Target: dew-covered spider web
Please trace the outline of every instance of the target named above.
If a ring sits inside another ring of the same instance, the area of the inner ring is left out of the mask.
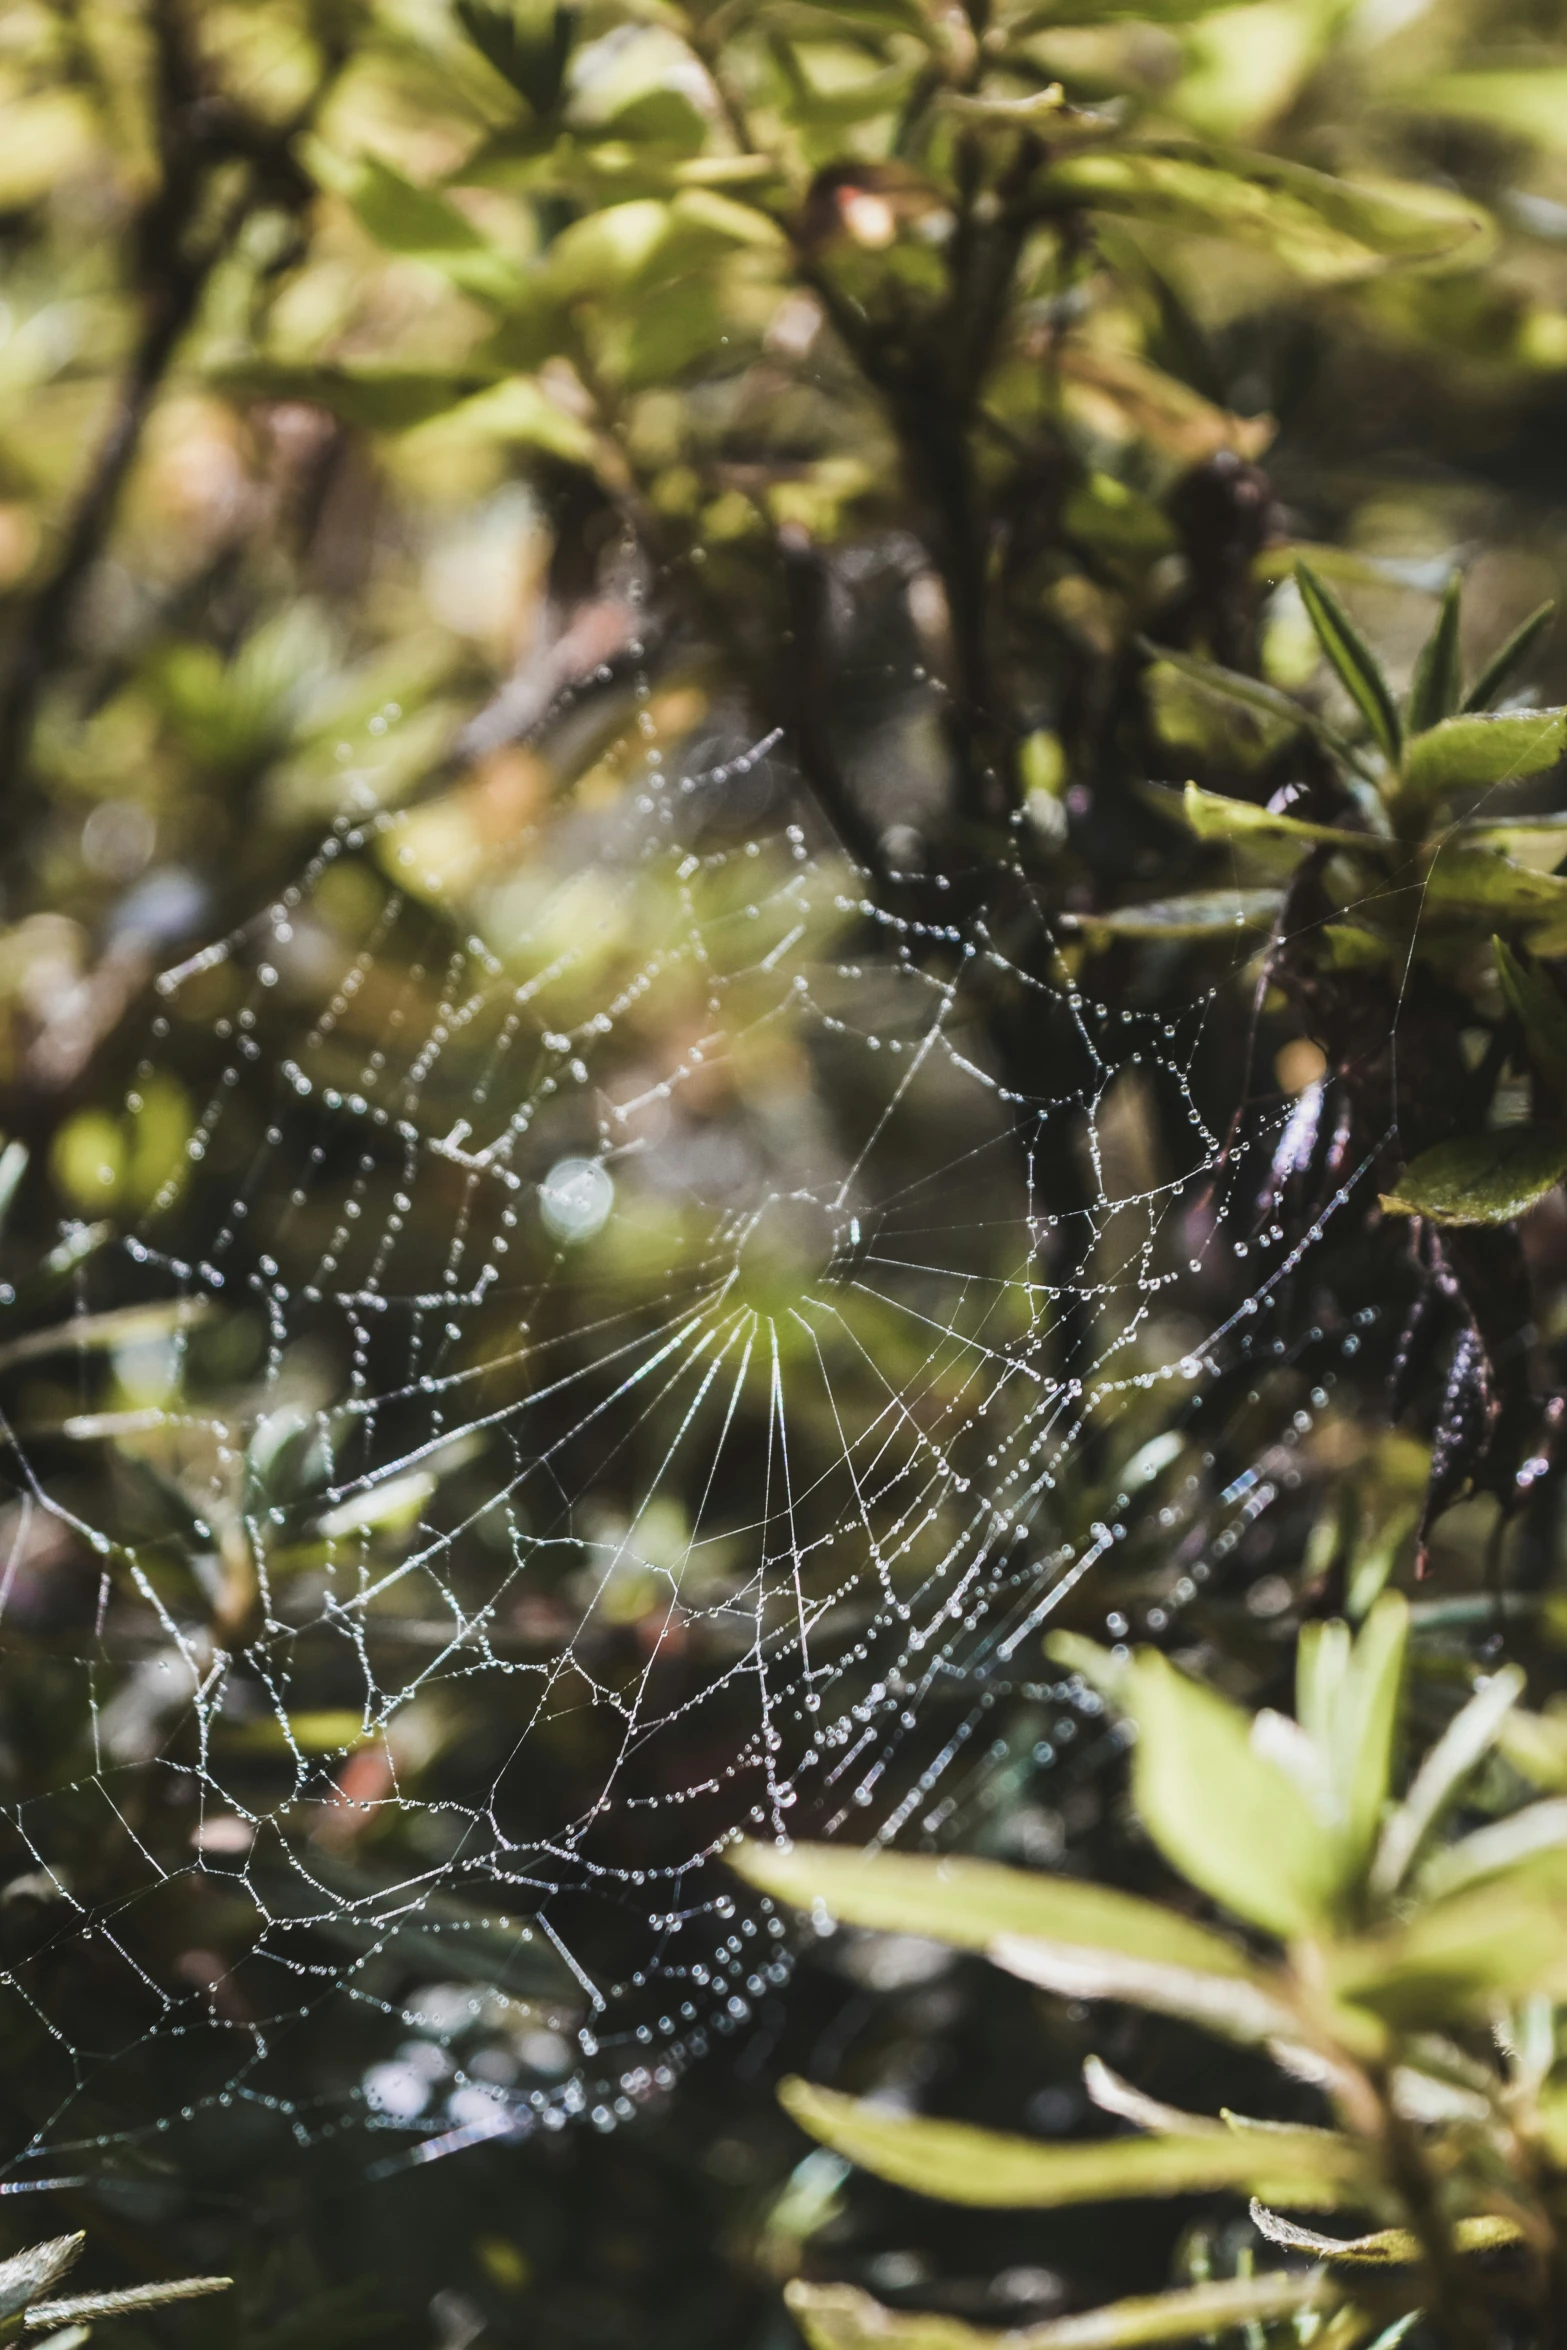
[[[782,744],[718,719],[599,804],[541,805],[517,760],[400,807],[381,805],[367,760],[309,865],[246,926],[164,974],[122,1130],[174,1125],[176,1147],[135,1218],[62,1237],[77,1297],[67,1325],[22,1339],[71,1391],[55,1425],[13,1429],[0,1640],[25,1637],[52,1735],[20,1758],[1,2008],[46,2089],[5,2153],[10,2183],[114,2165],[220,2128],[373,2133],[366,2159],[411,2159],[585,2115],[608,2128],[754,2020],[787,1981],[795,1929],[723,1866],[735,1833],[937,1846],[975,1833],[1000,1787],[1068,1785],[1114,1737],[1084,1685],[1048,1662],[1045,1634],[1126,1557],[1158,1573],[1166,1614],[1193,1603],[1262,1513],[1289,1505],[1295,1447],[1325,1389],[1234,1465],[1203,1414],[1240,1366],[1288,1346],[1276,1313],[1355,1178],[1314,1130],[1316,1100],[1269,1091],[1228,1124],[1205,1105],[1203,1071],[1248,1020],[1250,935],[1186,1003],[1091,1000],[1018,855],[981,892],[891,888],[855,871],[797,783]],[[1310,1198],[1286,1231],[1278,1197],[1309,1166]]]

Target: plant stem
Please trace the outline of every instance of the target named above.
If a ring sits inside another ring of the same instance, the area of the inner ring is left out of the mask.
[[[18,789],[24,779],[41,699],[64,653],[79,597],[103,550],[163,382],[214,276],[252,211],[268,200],[300,202],[312,192],[288,156],[289,143],[313,118],[348,54],[346,38],[318,25],[324,63],[316,87],[298,113],[284,125],[263,128],[212,91],[178,0],[151,0],[149,19],[154,61],[154,115],[161,176],[132,223],[130,235],[141,325],[106,428],[64,526],[57,555],[22,622],[0,692],[0,788]],[[239,185],[221,190],[218,175],[238,166]]]
[[[1421,2246],[1423,2266],[1430,2284],[1425,2302],[1435,2331],[1456,2350],[1486,2350],[1492,2336],[1482,2305],[1451,2236],[1416,2132],[1395,2109],[1391,2067],[1373,2075],[1381,2110],[1382,2148],[1388,2179],[1403,2204],[1409,2227]]]
[[[241,210],[231,201],[218,228],[194,246],[188,241],[191,219],[199,204],[206,163],[193,129],[197,76],[180,20],[170,0],[155,0],[150,19],[156,67],[156,117],[161,166],[160,183],[144,204],[132,229],[142,314],[140,331],[106,430],[67,521],[54,565],[34,599],[16,640],[0,702],[0,783],[16,787],[23,778],[40,699],[65,645],[78,595],[102,548],[161,383]]]

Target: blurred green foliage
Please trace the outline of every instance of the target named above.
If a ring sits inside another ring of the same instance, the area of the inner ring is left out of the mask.
[[[397,1021],[443,1037],[408,1195],[366,1176],[367,1227],[403,1218],[408,1287],[438,1288],[495,1047],[441,992],[457,958],[537,991],[550,1039],[628,1006],[604,1064],[626,1098],[674,1072],[713,1148],[761,1135],[773,1170],[830,1132],[846,1165],[901,1096],[799,1020],[767,956],[840,970],[823,1010],[911,1047],[909,977],[951,984],[967,936],[960,1046],[988,1073],[980,1110],[954,1078],[894,1133],[910,1192],[935,1201],[946,1285],[920,1295],[958,1344],[937,1361],[905,1309],[863,1283],[830,1381],[793,1412],[804,1524],[825,1537],[852,1452],[836,1404],[903,1395],[918,1430],[949,1429],[956,1480],[1007,1430],[970,1418],[965,1344],[1028,1347],[1084,1408],[1059,1459],[1037,1561],[1090,1560],[1060,1612],[1080,1629],[1177,1646],[1225,1697],[1195,1770],[1224,1818],[1182,1837],[1071,1675],[1012,1692],[913,1834],[1164,1904],[1159,1934],[1215,1938],[1186,1912],[1145,1837],[1234,1918],[1296,1936],[1301,1888],[1280,1772],[1245,1843],[1236,1706],[1268,1707],[1299,1661],[1298,1730],[1339,1794],[1328,1663],[1345,1683],[1428,1571],[1410,1624],[1409,1735],[1434,1755],[1516,1648],[1541,1706],[1443,1792],[1452,1857],[1526,1819],[1519,1783],[1564,1785],[1558,1432],[1567,1388],[1559,589],[1567,533],[1567,74],[1559,12],[1523,0],[10,0],[0,9],[0,1365],[16,1498],[6,1518],[8,2156],[61,2136],[63,2217],[88,2221],[120,2276],[212,2265],[241,2280],[222,2338],[339,2343],[775,2344],[800,2263],[939,2305],[917,2339],[1187,2282],[1189,2316],[1259,2326],[1293,2293],[1336,2346],[1325,2294],[1254,2278],[1258,2240],[1224,2202],[957,2225],[805,2151],[767,2083],[789,2068],[1044,2138],[1102,2143],[1077,2087],[1086,2035],[1188,2109],[1293,2097],[1304,2140],[1316,2105],[1123,1981],[1044,1998],[932,1950],[951,1920],[876,1916],[889,1940],[825,1934],[786,1994],[632,2129],[479,2148],[376,2182],[362,2136],[333,2133],[389,2027],[444,2079],[553,2079],[572,2063],[579,1993],[526,1922],[526,1896],[396,1887],[448,1869],[441,1817],[482,1812],[516,1743],[505,1677],[430,1682],[373,1722],[342,1656],[302,1640],[287,1698],[213,1716],[151,1681],[150,1620],[256,1669],[275,1593],[320,1593],[340,1563],[394,1580],[431,1533],[454,1543],[450,1585],[477,1621],[497,1601],[496,1549],[455,1541],[493,1502],[500,1470],[476,1439],[341,1494],[328,1461],[350,1372],[302,1307],[279,1371],[262,1303],[138,1285],[126,1241],[194,1261],[243,1191],[261,1227],[296,1211],[300,1262],[334,1239],[353,1169],[305,1113],[272,1158],[264,1073],[345,1089]],[[577,1638],[601,1686],[627,1688],[667,1593],[692,1600],[681,1688],[729,1688],[724,1621],[755,1476],[727,1471],[724,1541],[695,1542],[705,1496],[645,1461],[561,1455],[582,1510],[494,1652],[533,1662]],[[540,1303],[530,1343],[607,1390],[593,1334],[709,1279],[715,1216],[701,1197],[636,1181],[580,1249],[561,1189],[520,1229],[496,1219]],[[1485,2113],[1424,2115],[1454,2222],[1502,2210],[1497,2113],[1555,2093],[1533,2009],[1502,2071],[1479,2053],[1488,1976],[1388,2029],[1450,2034],[1453,2094]],[[256,1884],[321,1979],[366,1995],[348,2017],[312,2007],[266,2093],[188,2144],[155,2122],[209,2096],[207,2041],[254,2025]],[[1344,1798],[1334,1929],[1419,1937],[1400,1888],[1370,1883],[1402,1811],[1373,1774]],[[812,1348],[792,1311],[821,1235],[784,1225],[732,1250],[734,1294],[804,1388]],[[211,1158],[191,1154],[245,1003],[231,941],[310,872]],[[592,1805],[615,1737],[596,1714],[552,1723],[498,1833]],[[703,869],[616,860],[651,777],[715,773],[681,834]],[[515,1300],[504,1285],[463,1324],[455,1374],[499,1412],[513,1391]],[[720,1781],[739,1702],[672,1743],[662,1787]],[[1144,1205],[1213,1175],[1213,1212],[1154,1232]],[[1381,2174],[1372,2215],[1413,2227],[1429,2265],[1448,2244]],[[821,2340],[874,2320],[824,2287],[802,2301]],[[200,1768],[231,1807],[196,1824],[167,1789]],[[615,1861],[665,1860],[691,1834],[652,1817]],[[1173,1036],[1180,1051],[1119,1065],[1094,1036]],[[751,1471],[772,1425],[765,1388],[738,1405]],[[60,1913],[114,1917],[120,1967]],[[1178,1411],[1165,1375],[1220,1329]],[[924,1553],[889,1568],[888,1607],[909,1606]],[[1014,1279],[1007,1236],[1026,1222],[1042,1273]],[[540,1129],[573,1154],[593,1138],[551,1107]],[[933,1695],[932,1753],[972,1692]],[[715,1845],[737,1823],[721,1790],[699,1817]],[[1140,1648],[1139,1690],[1186,1690]],[[716,986],[730,1051],[704,1070]]]
[[[788,2109],[830,2148],[905,2189],[962,2203],[1040,2208],[1240,2186],[1252,2193],[1252,2219],[1268,2242],[1327,2265],[1256,2273],[1102,2308],[1093,2338],[1111,2349],[1280,2319],[1280,2344],[1327,2338],[1346,2347],[1428,2316],[1440,2339],[1487,2343],[1520,2305],[1547,2327],[1561,2302],[1562,2080],[1558,2058],[1564,1908],[1560,1803],[1519,1801],[1518,1779],[1486,1825],[1454,1840],[1447,1823],[1492,1754],[1525,1681],[1511,1666],[1486,1677],[1391,1798],[1401,1748],[1411,1615],[1402,1596],[1384,1592],[1354,1640],[1341,1620],[1307,1626],[1298,1646],[1296,1716],[1245,1712],[1187,1679],[1156,1651],[1110,1652],[1068,1635],[1057,1644],[1135,1729],[1134,1802],[1152,1841],[1179,1873],[1231,1915],[1286,1945],[1284,1964],[1258,1967],[1236,1942],[1136,1898],[976,1863],[852,1856],[827,1847],[743,1848],[741,1873],[800,1906],[821,1902],[839,1921],[954,1940],[1050,1991],[1178,2015],[1233,2042],[1264,2044],[1284,2074],[1319,2088],[1336,2114],[1333,2130],[1223,2111],[1222,2122],[1150,2099],[1090,2056],[1084,2074],[1093,2103],[1147,2134],[1061,2148],[921,2119],[797,2082],[783,2084]],[[894,2317],[851,2289],[802,2285],[790,2297],[817,2346],[923,2342],[930,2320]],[[1392,2224],[1348,2235],[1283,2217],[1272,2204],[1299,2212],[1360,2211]],[[1028,2330],[1041,2350],[1074,2340],[1072,2318]],[[954,2346],[987,2338],[949,2323],[937,2333]]]

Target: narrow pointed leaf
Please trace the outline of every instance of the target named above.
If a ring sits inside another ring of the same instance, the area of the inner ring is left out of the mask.
[[[1045,193],[1096,210],[1128,214],[1171,229],[1258,244],[1311,282],[1332,283],[1362,278],[1390,261],[1420,262],[1485,250],[1494,232],[1478,208],[1431,188],[1392,182],[1354,183],[1281,159],[1210,146],[1171,143],[1140,148],[1101,146],[1056,162],[1044,184]]]
[[[1351,1665],[1354,1644],[1350,1626],[1341,1619],[1330,1619],[1302,1626],[1296,1654],[1296,1713],[1298,1728],[1326,1760],[1337,1738],[1340,1700]]]
[[[1184,654],[1142,639],[1139,647],[1156,662],[1211,697],[1251,712],[1255,717],[1290,734],[1306,731],[1341,759],[1354,765],[1359,754],[1339,731],[1279,689],[1263,681],[1188,654]]]
[[[1567,1878],[1567,1800],[1556,1798],[1528,1805],[1438,1851],[1420,1874],[1421,1893],[1434,1899],[1530,1865],[1553,1865]]]
[[[524,97],[537,116],[548,117],[559,103],[579,12],[575,7],[519,7],[502,0],[456,0],[455,12],[467,35],[493,68]]]
[[[1421,1215],[1441,1225],[1492,1225],[1508,1223],[1527,1212],[1567,1173],[1567,1128],[1527,1123],[1437,1145],[1412,1160],[1380,1203],[1387,1213]]]
[[[1520,1023],[1533,1066],[1567,1107],[1567,1006],[1555,985],[1544,973],[1517,958],[1502,939],[1496,937],[1492,944],[1499,978],[1505,998]]]
[[[1166,2135],[1193,2135],[1210,2137],[1224,2134],[1226,2124],[1214,2118],[1174,2108],[1137,2090],[1095,2055],[1088,2056],[1083,2067],[1084,2084],[1091,2100],[1099,2109],[1134,2124],[1139,2129]]]
[[[976,2329],[957,2319],[933,2313],[890,2311],[854,2286],[792,2280],[785,2290],[786,2302],[813,2350],[1131,2350],[1225,2334],[1228,2329],[1335,2306],[1342,2290],[1319,2270],[1295,2270],[1218,2280],[1161,2294],[1121,2300],[1090,2310],[1001,2333]]]
[[[376,156],[343,159],[318,139],[306,144],[306,160],[320,183],[347,201],[370,236],[387,250],[417,261],[482,302],[505,309],[517,301],[523,282],[518,266],[474,225],[463,211],[438,190],[421,188]]]
[[[1463,708],[1467,713],[1488,710],[1504,691],[1535,645],[1554,619],[1557,605],[1549,599],[1527,617],[1486,664],[1465,698]]]
[[[1454,827],[1451,836],[1458,844],[1506,856],[1545,872],[1553,868],[1567,852],[1567,812],[1560,811],[1542,814],[1471,818]]]
[[[1528,925],[1533,929],[1567,920],[1567,876],[1541,871],[1505,856],[1456,845],[1443,845],[1432,863],[1424,885],[1424,912],[1435,922],[1453,921],[1496,924],[1505,920]]]
[[[1506,1666],[1489,1678],[1471,1697],[1427,1753],[1405,1799],[1386,1824],[1372,1872],[1372,1889],[1385,1896],[1397,1891],[1430,1832],[1469,1777],[1494,1747],[1501,1725],[1523,1692],[1526,1677],[1520,1667]]]
[[[1182,809],[1192,830],[1200,839],[1233,841],[1254,838],[1298,843],[1303,851],[1317,843],[1358,851],[1385,854],[1399,846],[1391,838],[1313,822],[1203,790],[1194,783],[1186,785]]]
[[[13,2317],[60,2281],[79,2256],[86,2238],[82,2231],[40,2242],[0,2262],[0,2322]]]
[[[1403,100],[1430,112],[1478,121],[1513,138],[1527,140],[1560,152],[1567,143],[1567,68],[1539,57],[1526,64],[1436,74],[1411,86],[1401,93]]]
[[[1357,2265],[1380,2267],[1412,2265],[1422,2258],[1418,2239],[1406,2230],[1391,2228],[1349,2239],[1328,2236],[1290,2221],[1254,2201],[1250,2214],[1260,2233],[1279,2246],[1318,2258]],[[1491,2251],[1523,2240],[1523,2230],[1517,2223],[1497,2215],[1481,2215],[1460,2220],[1452,2232],[1457,2250],[1470,2253]]]
[[[0,1151],[0,1232],[3,1232],[20,1182],[29,1162],[29,1150],[23,1142],[14,1139],[7,1142]]]
[[[1448,582],[1437,621],[1417,660],[1408,702],[1408,728],[1413,736],[1451,716],[1459,707],[1462,689],[1459,650],[1459,628],[1462,581],[1456,573]]]
[[[234,2280],[226,2277],[194,2276],[115,2291],[78,2295],[29,2306],[23,2322],[30,2330],[160,2307],[173,2302],[208,2295],[230,2289]]]
[[[201,1298],[110,1308],[98,1313],[76,1314],[0,1345],[0,1370],[60,1353],[101,1351],[151,1340],[198,1325],[211,1318],[211,1305]]]
[[[1497,1746],[1513,1768],[1538,1787],[1567,1792],[1567,1717],[1551,1714],[1535,1714],[1515,1709],[1502,1723]]]
[[[1465,2014],[1481,2022],[1499,1999],[1560,1990],[1567,1984],[1567,1888],[1546,1874],[1525,1871],[1484,1883],[1423,1907],[1404,1925],[1336,1945],[1330,1955],[1330,1977],[1335,1996],[1402,2028],[1450,2029]]]
[[[475,367],[423,369],[389,365],[354,367],[264,359],[213,368],[207,380],[232,399],[297,400],[319,406],[359,429],[399,434],[448,413],[488,384],[492,371]]]
[[[1402,786],[1410,794],[1431,799],[1452,791],[1485,789],[1525,778],[1554,766],[1567,746],[1567,709],[1487,714],[1471,713],[1450,717],[1411,738],[1404,756]]]
[[[1375,1847],[1389,1793],[1409,1628],[1409,1606],[1400,1593],[1384,1592],[1373,1605],[1352,1652],[1339,1713],[1339,1750],[1333,1759],[1342,1802],[1350,1865],[1357,1872],[1366,1866]]]
[[[1279,1765],[1253,1749],[1249,1717],[1239,1708],[1185,1677],[1156,1651],[1141,1651],[1135,1661],[1127,1703],[1139,1733],[1134,1751],[1134,1798],[1143,1823],[1170,1861],[1192,1882],[1235,1914],[1284,1938],[1313,1929],[1331,1906],[1337,1887],[1338,1864],[1331,1837],[1302,1788]]]
[[[1123,1708],[1132,1669],[1130,1655],[1124,1648],[1117,1652],[1081,1634],[1062,1629],[1047,1634],[1043,1646],[1050,1659],[1078,1677],[1115,1708]]]
[[[1398,2350],[1423,2317],[1424,2312],[1418,2308],[1403,2313],[1377,2334],[1374,2340],[1365,2346],[1365,2350]],[[1345,2339],[1358,2347],[1363,2338],[1363,2326],[1357,2322],[1356,2331]],[[1336,2344],[1329,2346],[1326,2332],[1320,2339],[1324,2350],[1339,2350]],[[1351,2312],[1352,2317],[1359,2321],[1359,2312]],[[1340,2321],[1335,2317],[1334,2325]]]
[[[1372,737],[1390,763],[1396,766],[1401,752],[1402,730],[1392,693],[1377,661],[1337,597],[1304,562],[1297,562],[1295,575],[1303,603],[1323,650],[1349,695],[1361,711]]]
[[[1364,2183],[1364,2160],[1356,2144],[1331,2132],[1295,2130],[1043,2143],[953,2123],[912,2118],[792,2079],[780,2085],[780,2099],[799,2125],[847,2159],[896,2185],[937,2199],[985,2208],[1056,2208],[1092,2202],[1236,2189],[1272,2181],[1271,2199],[1308,2207],[1333,2208]]]
[[[1196,892],[1171,899],[1089,913],[1065,913],[1058,918],[1063,927],[1107,935],[1153,940],[1203,940],[1269,929],[1283,906],[1283,893],[1275,889]]]
[[[1004,1970],[1064,1998],[1082,2000],[1107,1999],[1182,2018],[1227,2038],[1258,2044],[1293,2035],[1299,2024],[1265,1979],[1202,1972],[1160,1960],[1041,1938],[1002,1934],[987,1946],[987,1956]]]
[[[730,1863],[751,1885],[801,1910],[820,1904],[836,1920],[881,1931],[917,1935],[982,1952],[1000,1937],[1037,1937],[1091,1954],[1114,1953],[1233,1980],[1252,1973],[1244,1953],[1223,1936],[1161,1905],[1074,1878],[1022,1870],[983,1860],[860,1851],[837,1846],[802,1844],[780,1849],[746,1841],[731,1851]]]

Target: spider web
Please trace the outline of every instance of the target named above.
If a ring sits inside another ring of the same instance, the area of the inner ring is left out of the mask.
[[[1168,1560],[1165,1609],[1176,1614],[1292,1486],[1306,1410],[1234,1474],[1199,1422],[1230,1366],[1284,1351],[1268,1313],[1350,1186],[1344,1175],[1288,1242],[1274,1206],[1317,1104],[1273,1101],[1225,1133],[1208,1121],[1193,1077],[1218,1023],[1244,1016],[1232,981],[1172,1011],[1089,1001],[1015,859],[953,920],[892,910],[822,829],[778,748],[715,722],[680,773],[653,753],[606,811],[524,809],[476,834],[491,878],[461,877],[480,929],[454,932],[451,799],[383,807],[367,765],[307,869],[248,926],[165,974],[126,1119],[180,1100],[178,1160],[129,1232],[75,1233],[77,1409],[46,1437],[12,1436],[18,1487],[0,1603],[74,1724],[9,1817],[38,1931],[0,1975],[0,2003],[53,2084],[7,2152],[12,2188],[63,2162],[123,2163],[183,2124],[196,2145],[239,2115],[300,2137],[370,2128],[403,2160],[585,2116],[610,2128],[756,2016],[789,1976],[794,1928],[722,1866],[735,1833],[940,1844],[981,1833],[1003,1797],[1069,1785],[1115,1745],[1091,1692],[1045,1660],[1051,1618],[1115,1554]],[[1025,1093],[994,1049],[996,1003],[1065,1042]],[[66,1547],[51,1583],[32,1568],[43,1530]],[[1052,1207],[1070,1160],[1079,1204]]]

